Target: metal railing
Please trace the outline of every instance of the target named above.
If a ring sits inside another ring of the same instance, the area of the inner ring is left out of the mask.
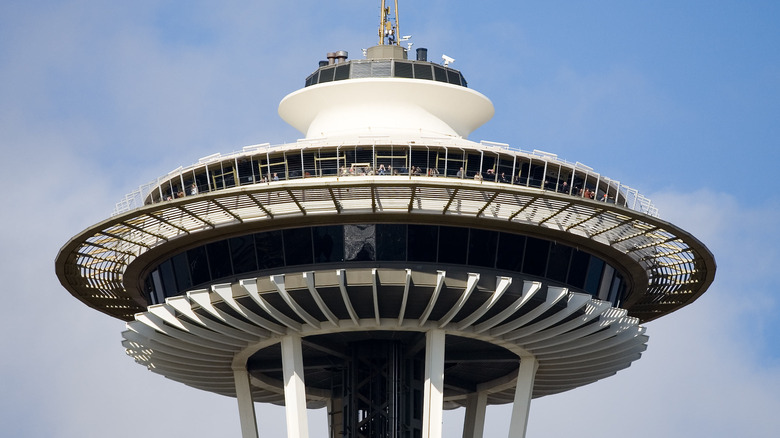
[[[271,184],[277,181],[317,177],[343,177],[377,175],[397,177],[443,177],[469,179],[478,184],[487,183],[509,184],[588,198],[596,202],[613,203],[657,218],[658,211],[651,201],[636,190],[620,182],[601,175],[582,163],[563,160],[555,154],[539,150],[526,151],[501,143],[485,141],[478,143],[438,138],[427,139],[425,144],[394,144],[381,137],[357,139],[354,143],[334,145],[323,139],[305,139],[295,143],[272,146],[268,143],[248,146],[227,154],[212,154],[187,167],[180,167],[157,179],[140,186],[116,204],[113,215],[123,213],[150,203],[253,184]]]

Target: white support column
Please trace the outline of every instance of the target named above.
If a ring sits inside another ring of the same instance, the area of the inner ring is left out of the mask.
[[[442,438],[443,407],[444,356],[445,350],[445,330],[437,329],[426,332],[425,374],[424,389],[423,412],[423,438]]]
[[[463,438],[483,438],[485,418],[487,403],[487,392],[482,391],[469,394],[466,400],[466,410],[464,422]]]
[[[288,438],[308,438],[308,427],[306,407],[306,400],[301,337],[297,335],[289,335],[283,337],[281,341],[283,375],[284,383],[285,407]]]
[[[245,367],[233,369],[236,392],[236,396],[238,403],[242,438],[259,438],[258,433],[254,404],[251,392],[251,388],[249,374]]]
[[[518,374],[509,433],[509,438],[523,438],[525,437],[530,407],[534,384],[535,374],[538,367],[538,362],[533,356],[521,357]]]

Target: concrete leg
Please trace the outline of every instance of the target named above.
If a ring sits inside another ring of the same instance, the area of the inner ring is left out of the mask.
[[[444,361],[445,343],[445,331],[437,329],[426,332],[425,374],[424,389],[423,412],[423,438],[442,438],[443,402]]]
[[[521,357],[519,369],[509,433],[509,438],[524,438],[526,433],[528,419],[534,384],[535,374],[538,367],[538,361],[533,357]]]
[[[251,389],[249,374],[245,367],[233,370],[236,390],[236,396],[238,403],[242,438],[259,438],[258,435],[257,423]]]
[[[286,420],[288,438],[308,438],[308,425],[306,407],[306,402],[301,337],[296,335],[289,335],[282,338],[281,344],[284,385]]]
[[[483,438],[485,418],[487,403],[487,392],[474,392],[476,393],[469,394],[466,401],[466,410],[464,422],[463,438]]]

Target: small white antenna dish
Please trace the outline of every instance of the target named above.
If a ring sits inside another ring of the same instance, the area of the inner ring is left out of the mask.
[[[446,55],[447,54],[443,54],[442,57],[444,66],[448,66],[450,64],[455,62],[455,59]]]
[[[367,55],[367,49],[363,48],[361,49],[363,57],[365,58]]]
[[[414,43],[410,42],[408,43],[407,44],[407,49],[405,50],[410,51],[412,46],[413,46]]]

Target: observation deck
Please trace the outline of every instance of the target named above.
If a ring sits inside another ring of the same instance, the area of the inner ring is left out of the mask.
[[[57,263],[63,284],[79,299],[109,314],[127,320],[153,302],[154,293],[136,293],[159,263],[186,249],[192,249],[195,241],[210,241],[233,234],[304,226],[368,222],[455,226],[521,234],[583,250],[614,269],[626,283],[624,292],[610,301],[646,322],[692,302],[712,282],[715,261],[703,245],[691,235],[657,217],[657,209],[636,190],[598,173],[586,165],[567,162],[546,152],[514,150],[505,145],[444,138],[395,145],[386,138],[354,138],[351,142],[334,144],[326,140],[302,140],[294,144],[249,146],[233,154],[208,156],[192,166],[181,168],[129,194],[117,207],[111,218],[82,233],[62,249]],[[592,286],[588,294],[599,297],[597,286]],[[65,272],[65,266],[80,267]],[[581,291],[585,285],[575,281]]]
[[[403,47],[379,45],[367,50],[367,60],[346,61],[346,52],[333,52],[305,82],[305,87],[286,96],[279,105],[279,115],[306,136],[294,143],[253,145],[229,154],[213,154],[140,187],[117,204],[113,216],[74,236],[60,251],[55,262],[58,278],[71,295],[97,310],[127,322],[123,343],[128,354],[150,370],[190,386],[237,398],[244,437],[258,437],[252,402],[286,404],[288,437],[306,436],[306,408],[328,407],[331,436],[378,437],[421,434],[440,437],[441,409],[466,406],[465,436],[480,437],[485,405],[515,402],[509,436],[523,436],[530,399],[569,390],[607,377],[637,361],[646,347],[645,323],[694,302],[712,283],[716,268],[713,256],[696,237],[658,217],[657,208],[636,190],[579,162],[570,163],[549,152],[516,150],[503,143],[469,141],[468,134],[494,116],[490,99],[469,88],[460,72],[425,60],[408,61]],[[383,1],[380,39],[393,39],[398,28],[389,25]]]

